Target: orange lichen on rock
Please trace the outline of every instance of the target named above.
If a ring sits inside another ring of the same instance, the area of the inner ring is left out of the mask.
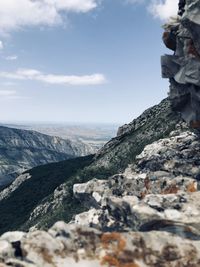
[[[109,244],[110,245],[117,242],[117,246],[118,247],[114,248],[116,252],[119,252],[124,250],[126,245],[126,241],[123,239],[122,239],[120,234],[118,233],[112,232],[114,233],[106,233],[102,235],[101,241],[103,245],[104,248],[109,248]]]
[[[101,264],[102,265],[114,266],[119,267],[120,265],[119,260],[113,256],[109,255],[107,255],[103,257]]]
[[[169,186],[161,192],[163,193],[161,194],[174,194],[178,193],[179,189],[179,187],[175,184],[173,184]]]
[[[187,192],[188,192],[192,193],[197,191],[197,189],[196,182],[194,182],[190,183],[187,187]]]
[[[101,262],[101,265],[106,265],[110,267],[139,267],[138,265],[133,262],[127,263],[123,263],[120,259],[120,257],[124,251],[126,246],[126,241],[121,237],[120,233],[116,233],[115,232],[111,233],[106,233],[102,235],[101,240],[104,249],[105,249],[109,250],[108,254],[104,256]]]
[[[101,265],[108,265],[109,267],[113,266],[111,267],[139,267],[139,265],[135,263],[127,263],[125,264],[121,263],[119,259],[115,258],[115,257],[110,255],[106,255],[103,259],[101,263]]]

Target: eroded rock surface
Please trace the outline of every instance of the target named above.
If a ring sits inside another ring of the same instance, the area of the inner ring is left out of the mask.
[[[200,0],[179,0],[179,16],[173,18],[167,23],[164,26],[165,31],[163,35],[163,41],[168,48],[174,51],[174,55],[166,55],[162,57],[162,74],[163,78],[169,78],[170,84],[170,97],[174,110],[181,112],[183,119],[189,123],[194,128],[200,129],[200,15],[199,17],[200,4]]]
[[[161,139],[145,147],[141,154],[137,155],[137,160],[122,173],[112,176],[107,180],[93,179],[86,183],[74,185],[74,196],[82,202],[89,210],[78,215],[68,224],[60,221],[47,231],[40,231],[35,228],[30,229],[29,233],[17,232],[8,232],[0,237],[0,266],[31,267],[60,267],[64,266],[81,267],[98,267],[102,266],[117,267],[196,267],[200,266],[200,217],[199,164],[200,154],[198,133],[179,130],[171,133],[169,138]],[[63,187],[54,192],[56,200],[65,195],[65,188]],[[38,210],[36,209],[31,216],[37,216]],[[44,205],[38,208],[44,209]]]
[[[48,232],[40,231],[31,232],[23,235],[20,233],[8,233],[6,237],[2,236],[0,239],[0,257],[1,261],[0,266],[47,267],[62,267],[66,266],[79,267],[98,267],[102,266],[125,267],[142,267],[151,266],[156,267],[161,266],[165,267],[180,266],[190,266],[195,267],[200,265],[200,240],[186,240],[181,237],[177,237],[169,233],[156,231],[145,233],[134,232],[124,233],[115,233],[103,232],[87,227],[72,225],[68,225],[63,222],[57,222]]]
[[[74,218],[76,223],[94,227],[101,230],[118,231],[149,231],[157,229],[172,232],[179,232],[179,235],[188,237],[191,231],[191,236],[200,238],[200,207],[198,201],[200,197],[199,186],[199,181],[200,167],[199,160],[200,158],[199,135],[189,131],[181,132],[172,132],[170,138],[162,139],[147,146],[139,156],[138,154],[136,164],[129,166],[124,173],[112,176],[107,181],[94,179],[85,184],[74,185],[74,195],[80,199],[80,201],[85,201],[88,208],[93,207],[89,211],[78,215]]]

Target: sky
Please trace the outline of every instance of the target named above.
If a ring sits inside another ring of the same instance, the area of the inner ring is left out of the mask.
[[[0,122],[40,122],[113,123],[128,123],[138,116],[147,108],[158,103],[167,96],[168,88],[168,81],[161,78],[160,61],[160,55],[171,52],[166,49],[162,43],[162,24],[171,16],[176,15],[178,0],[7,0],[0,2]]]

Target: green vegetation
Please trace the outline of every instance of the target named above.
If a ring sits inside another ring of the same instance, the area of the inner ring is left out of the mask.
[[[64,161],[60,162],[37,167],[29,171],[28,171],[32,177],[32,178],[24,182],[16,189],[14,193],[10,195],[7,199],[2,200],[0,203],[0,214],[1,218],[0,225],[0,233],[11,230],[16,230],[20,228],[28,219],[31,212],[44,198],[48,196],[61,184],[69,180],[69,191],[72,191],[73,180],[70,178],[83,168],[91,163],[93,159],[93,156],[88,156],[86,157],[77,158]],[[74,204],[73,200],[69,199],[69,204],[73,206]]]
[[[90,166],[85,168],[86,175],[91,177],[95,177],[101,179],[105,179],[111,175],[122,172],[126,169],[128,165],[134,163],[136,156],[141,153],[145,146],[149,144],[162,138],[168,137],[170,132],[174,130],[181,121],[179,114],[172,111],[170,103],[168,99],[164,99],[160,104],[153,107],[147,110],[130,124],[129,125],[130,130],[119,136],[110,141],[104,148],[98,156],[96,156],[94,162]]]

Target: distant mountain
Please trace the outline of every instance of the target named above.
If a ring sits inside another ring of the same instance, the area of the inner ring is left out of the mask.
[[[30,130],[35,131],[52,136],[57,136],[63,139],[67,139],[75,141],[79,140],[94,149],[94,153],[98,150],[113,137],[115,136],[119,125],[113,124],[95,124],[85,123],[79,124],[65,123],[30,123],[22,124],[16,123],[18,124],[7,124],[1,125],[11,128],[15,128],[25,130]]]
[[[53,162],[56,162],[80,156],[88,155],[93,153],[93,149],[88,146],[80,141],[75,141],[67,140],[57,137],[50,136],[33,131],[24,130],[11,128],[0,126],[0,186],[7,184],[11,182],[21,173],[36,166],[45,164]]]
[[[137,155],[141,153],[146,145],[158,140],[169,136],[170,132],[182,126],[182,121],[179,115],[172,111],[169,100],[165,99],[159,104],[149,109],[132,122],[119,128],[118,135],[105,145],[94,157],[80,158],[75,161],[69,160],[51,165],[40,166],[33,169],[18,177],[14,184],[0,194],[0,213],[3,217],[5,222],[1,222],[0,229],[4,231],[17,229],[21,228],[26,230],[35,225],[39,228],[46,228],[50,226],[58,220],[70,221],[75,214],[84,211],[85,207],[73,197],[73,185],[76,183],[82,183],[94,178],[105,179],[113,175],[124,171],[129,165],[134,163]],[[23,207],[23,203],[25,203],[27,198],[27,191],[32,203],[28,202],[29,204],[27,209]],[[16,204],[21,207],[20,210],[16,210]],[[38,191],[38,188],[44,187],[45,188]],[[11,223],[7,225],[6,221]],[[51,186],[51,190],[47,189]]]

